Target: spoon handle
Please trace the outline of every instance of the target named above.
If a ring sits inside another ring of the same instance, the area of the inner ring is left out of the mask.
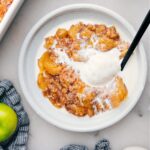
[[[121,72],[123,70],[128,60],[133,52],[135,48],[138,44],[145,31],[150,23],[150,9],[147,14],[140,27],[138,31],[131,44],[124,58],[121,63]]]

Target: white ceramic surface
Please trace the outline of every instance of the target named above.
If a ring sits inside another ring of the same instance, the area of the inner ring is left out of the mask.
[[[21,86],[27,100],[33,109],[43,118],[47,121],[59,127],[67,130],[83,132],[94,131],[105,128],[115,123],[121,119],[134,107],[140,96],[144,87],[146,78],[147,68],[145,53],[141,43],[136,53],[138,55],[139,65],[139,72],[137,85],[133,93],[129,97],[127,101],[122,104],[119,108],[102,114],[97,115],[91,118],[86,117],[82,118],[75,117],[63,110],[59,110],[55,108],[50,104],[48,100],[44,99],[36,83],[36,77],[35,73],[36,59],[37,52],[46,34],[54,27],[59,25],[60,26],[65,22],[74,22],[74,20],[78,21],[83,20],[95,22],[103,22],[107,24],[115,24],[121,32],[126,34],[127,38],[131,40],[134,36],[135,32],[128,22],[121,17],[115,13],[107,9],[94,5],[82,4],[76,5],[72,5],[60,8],[50,13],[40,20],[31,30],[27,36],[22,47],[22,48],[19,60],[19,77]],[[78,18],[77,20],[74,18]]]
[[[22,4],[24,0],[13,0],[13,1],[5,15],[3,19],[0,23],[0,42],[2,38],[9,26],[11,22],[15,16],[17,12]]]

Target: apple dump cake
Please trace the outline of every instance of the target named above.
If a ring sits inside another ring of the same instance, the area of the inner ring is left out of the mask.
[[[44,46],[46,50],[39,59],[38,62],[39,72],[37,82],[40,89],[41,89],[44,96],[49,99],[52,104],[58,108],[65,108],[69,112],[76,116],[93,116],[99,112],[103,112],[117,107],[124,101],[128,94],[128,91],[124,82],[120,74],[119,75],[120,67],[120,62],[125,55],[128,49],[129,45],[128,43],[122,40],[119,34],[114,26],[107,26],[103,24],[85,24],[81,22],[71,26],[69,29],[61,28],[58,29],[55,34],[48,37],[45,40]]]
[[[1,22],[4,16],[9,8],[10,5],[12,4],[13,0],[0,0],[0,22]]]

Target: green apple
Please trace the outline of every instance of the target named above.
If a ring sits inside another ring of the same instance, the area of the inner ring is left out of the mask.
[[[10,137],[15,131],[17,127],[18,120],[16,112],[10,107],[7,105],[3,103],[0,103],[0,142],[3,142],[9,138],[10,138]]]

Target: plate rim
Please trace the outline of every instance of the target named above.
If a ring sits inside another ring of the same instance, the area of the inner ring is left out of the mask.
[[[87,128],[77,128],[61,124],[53,119],[47,119],[47,117],[45,117],[43,112],[39,110],[37,106],[29,99],[31,99],[26,88],[24,78],[22,67],[24,62],[24,56],[29,43],[30,43],[30,41],[38,29],[49,19],[56,15],[62,13],[60,12],[68,11],[74,9],[80,9],[78,8],[87,9],[94,9],[98,11],[102,11],[102,12],[107,14],[111,16],[119,21],[121,21],[131,34],[134,35],[136,33],[134,29],[127,20],[126,20],[121,16],[115,12],[107,8],[95,4],[87,3],[79,3],[77,4],[73,4],[64,6],[50,12],[39,20],[31,29],[26,36],[22,46],[21,49],[19,56],[18,70],[18,74],[20,86],[24,95],[26,100],[33,110],[44,120],[62,129],[79,132],[90,132],[100,130],[110,126],[118,122],[122,119],[132,110],[139,100],[142,93],[144,89],[147,77],[147,59],[144,48],[142,43],[139,44],[139,48],[141,52],[142,57],[146,59],[144,60],[143,58],[143,64],[145,65],[143,74],[143,78],[141,87],[138,94],[137,93],[137,98],[134,102],[125,112],[125,113],[117,117],[112,121],[105,124],[103,126]]]

